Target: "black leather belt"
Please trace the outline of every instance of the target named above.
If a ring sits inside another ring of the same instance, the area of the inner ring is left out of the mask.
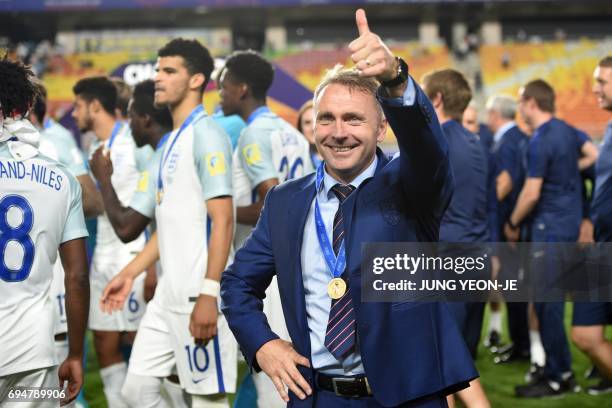
[[[341,397],[355,398],[371,396],[372,392],[366,377],[365,376],[359,377],[338,377],[317,373],[316,378],[316,383],[318,388],[324,390],[332,392]]]

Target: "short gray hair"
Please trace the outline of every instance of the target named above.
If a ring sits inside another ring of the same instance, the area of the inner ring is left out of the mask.
[[[344,86],[350,89],[351,91],[356,90],[371,95],[375,100],[376,107],[381,118],[384,117],[382,109],[376,98],[376,93],[380,85],[378,81],[371,77],[363,77],[356,68],[347,68],[340,64],[336,64],[332,69],[328,70],[316,88],[314,93],[313,100],[315,108],[316,109],[318,99],[323,90],[329,85],[336,84]]]
[[[466,108],[466,109],[471,108],[478,112],[478,106],[477,102],[473,99],[471,99]]]
[[[487,100],[486,107],[487,110],[494,111],[498,112],[503,118],[510,120],[514,120],[516,116],[517,108],[517,104],[514,98],[508,95],[502,94],[493,95]]]

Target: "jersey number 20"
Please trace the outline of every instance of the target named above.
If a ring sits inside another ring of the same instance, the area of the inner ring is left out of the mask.
[[[1,258],[0,267],[0,279],[9,282],[17,282],[25,280],[30,274],[34,259],[35,251],[35,246],[29,234],[33,226],[33,210],[29,203],[24,197],[17,195],[6,195],[0,202],[0,254]],[[6,254],[8,245],[12,241],[18,243],[23,248],[23,258],[19,269],[13,269],[6,264]],[[8,214],[11,207],[15,207],[21,211],[22,215],[21,222],[15,226],[10,225],[8,221]]]
[[[302,159],[298,157],[295,161],[291,166],[287,157],[288,156],[283,156],[281,160],[279,168],[279,171],[285,178],[279,182],[283,182],[295,178],[298,168],[303,167],[303,163]]]

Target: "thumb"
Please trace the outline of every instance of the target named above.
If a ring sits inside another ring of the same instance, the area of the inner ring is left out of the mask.
[[[367,20],[365,11],[362,9],[358,9],[356,12],[356,22],[359,34],[361,36],[365,34],[368,34],[370,31]]]
[[[104,289],[101,298],[102,300],[106,300],[112,292],[116,291],[116,282],[112,280],[108,283]]]

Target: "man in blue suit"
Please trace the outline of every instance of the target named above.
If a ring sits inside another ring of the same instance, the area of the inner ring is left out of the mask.
[[[445,395],[463,388],[478,375],[447,306],[442,303],[361,303],[361,245],[366,242],[411,241],[437,242],[440,221],[452,195],[453,183],[448,157],[448,148],[431,104],[423,92],[409,76],[407,64],[394,56],[377,35],[369,31],[364,11],[358,9],[356,17],[360,36],[349,45],[356,68],[349,71],[337,65],[316,88],[314,99],[316,145],[324,160],[317,173],[275,187],[268,194],[258,223],[222,279],[222,308],[250,366],[269,375],[282,398],[292,407],[447,407]],[[292,343],[281,340],[271,330],[262,311],[262,297],[273,275],[277,276],[284,314]],[[375,146],[386,137],[387,119],[397,137],[401,155],[391,161]]]
[[[527,146],[529,139],[516,124],[515,120],[517,109],[517,103],[513,97],[499,94],[491,96],[487,102],[487,123],[494,132],[492,152],[494,161],[494,173],[496,189],[496,198],[498,202],[494,235],[504,241],[503,228],[514,208],[525,179],[525,158]],[[508,315],[508,329],[512,343],[498,350],[499,356],[494,360],[499,363],[507,363],[530,358],[530,336],[527,320],[527,302],[507,302],[506,306]],[[501,265],[499,273],[500,279],[518,279],[521,266],[521,256],[516,247],[508,245],[499,245],[499,254]],[[544,354],[538,331],[531,334],[534,338],[532,363],[544,367]]]

